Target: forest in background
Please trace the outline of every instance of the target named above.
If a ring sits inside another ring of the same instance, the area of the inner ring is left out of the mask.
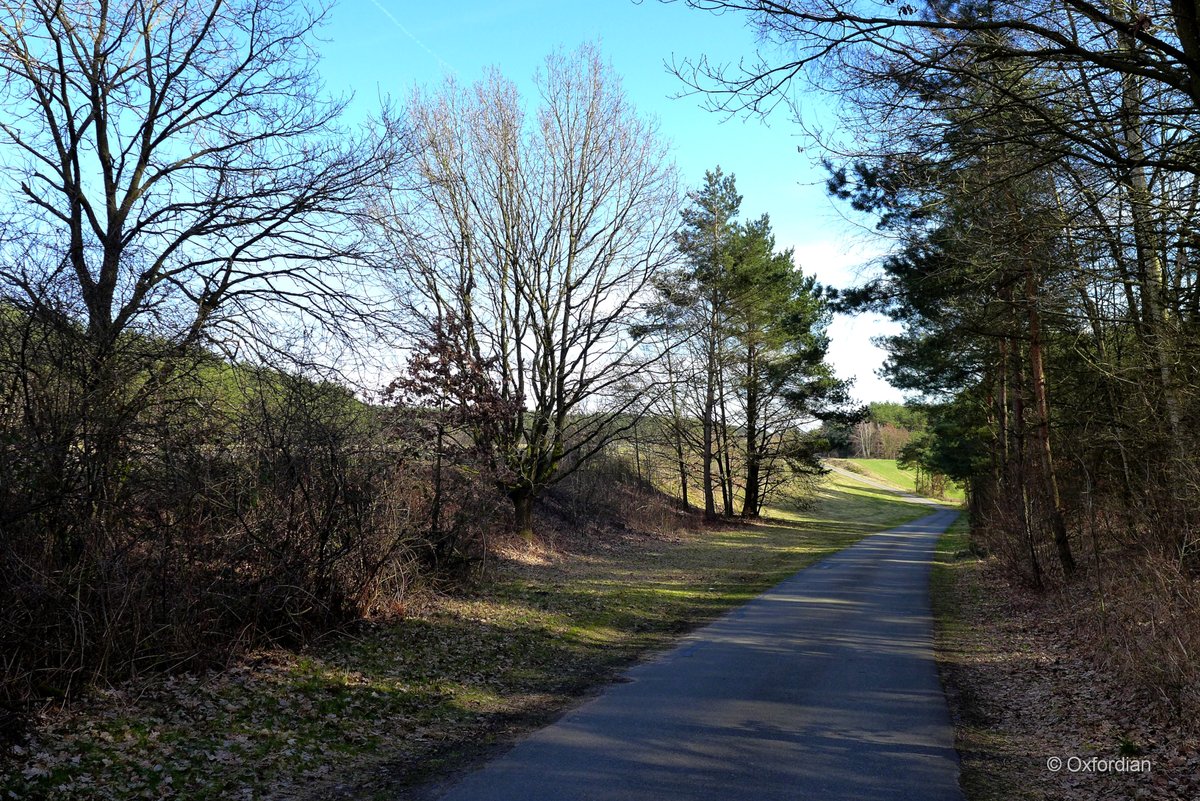
[[[920,494],[936,498],[961,497],[961,488],[944,473],[941,466],[928,458],[936,436],[930,427],[928,409],[920,403],[872,402],[851,417],[824,421],[814,433],[826,457],[853,460],[872,473],[877,469],[883,472],[875,477],[909,486]],[[901,479],[901,473],[908,473],[912,479]]]

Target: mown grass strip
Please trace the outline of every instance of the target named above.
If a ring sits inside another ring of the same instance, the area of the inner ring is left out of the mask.
[[[954,717],[956,746],[960,757],[960,784],[968,801],[1013,801],[1030,797],[1025,789],[1008,780],[998,768],[998,754],[1012,751],[1013,746],[1005,741],[1005,735],[989,721],[982,699],[977,697],[966,675],[980,658],[988,659],[987,644],[981,641],[981,633],[970,623],[970,611],[982,590],[972,576],[983,566],[978,556],[971,548],[968,518],[962,514],[939,540],[930,578],[931,603],[935,622],[935,648],[939,669]]]

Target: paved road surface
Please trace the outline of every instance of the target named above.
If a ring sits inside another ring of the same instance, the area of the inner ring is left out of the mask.
[[[960,801],[958,763],[948,711],[933,661],[928,593],[929,562],[936,539],[958,514],[945,508],[915,522],[871,537],[814,565],[684,640],[679,647],[627,672],[626,680],[521,742],[513,750],[457,782],[442,801],[828,801]]]

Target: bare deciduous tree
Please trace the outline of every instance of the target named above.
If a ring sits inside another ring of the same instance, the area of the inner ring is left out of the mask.
[[[29,497],[28,507],[63,505],[73,494],[87,510],[108,493],[133,425],[167,380],[180,374],[181,357],[218,339],[271,345],[267,332],[286,318],[337,324],[363,319],[354,275],[362,241],[350,221],[360,207],[359,194],[391,161],[390,136],[353,137],[337,124],[344,102],[323,98],[311,38],[322,14],[290,0],[129,0],[97,3],[32,0],[0,3],[0,165],[0,200],[22,237],[0,255],[0,303],[28,322],[59,331],[59,355],[12,370],[30,410],[38,401],[28,382],[31,369],[51,370],[57,381],[74,381],[74,394],[52,414],[24,414],[42,430],[24,434],[22,441],[44,443],[33,456],[46,468],[40,483],[54,498]],[[26,348],[7,354],[13,359],[30,357]]]
[[[450,81],[436,94],[416,93],[409,108],[418,154],[402,180],[406,186],[388,199],[385,226],[403,284],[408,315],[417,331],[460,332],[473,363],[490,365],[500,396],[512,403],[513,412],[487,443],[504,472],[504,488],[514,505],[517,528],[528,535],[532,529],[532,505],[539,492],[588,458],[628,425],[639,400],[640,347],[627,331],[638,315],[646,283],[672,255],[671,236],[677,203],[674,173],[652,123],[636,115],[611,69],[592,46],[567,55],[551,55],[536,80],[540,106],[530,118],[514,85],[495,72],[469,89]]]
[[[385,139],[355,139],[336,124],[345,103],[323,98],[310,38],[322,15],[289,0],[69,2],[34,0],[0,5],[0,100],[7,111],[0,123],[3,163],[0,188],[6,203],[23,205],[24,228],[46,246],[45,259],[0,264],[0,290],[7,301],[28,308],[46,308],[48,294],[82,315],[95,360],[104,358],[126,331],[162,337],[180,350],[201,341],[208,330],[219,325],[236,335],[252,333],[263,309],[285,303],[308,311],[337,312],[349,302],[338,271],[357,246],[343,222],[357,208],[356,193],[389,163]]]

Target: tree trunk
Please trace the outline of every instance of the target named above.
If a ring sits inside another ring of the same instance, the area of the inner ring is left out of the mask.
[[[742,517],[755,518],[760,517],[760,497],[761,493],[760,482],[760,464],[756,454],[750,453],[747,457],[748,462],[747,467],[745,494],[741,513]]]
[[[742,517],[758,517],[760,513],[759,503],[760,489],[760,457],[758,445],[758,388],[752,373],[748,381],[746,401],[746,478]]]
[[[684,445],[683,422],[675,379],[676,374],[669,349],[666,356],[668,378],[670,382],[671,418],[671,430],[677,465],[681,500],[683,509],[690,509],[688,479]]]
[[[510,495],[514,508],[514,527],[516,532],[527,541],[532,541],[534,532],[533,520],[534,494],[529,488],[522,487],[511,490]]]
[[[1126,171],[1122,180],[1128,190],[1135,244],[1139,289],[1141,296],[1145,326],[1158,375],[1172,448],[1175,456],[1186,460],[1187,454],[1183,445],[1181,405],[1177,394],[1169,339],[1170,323],[1166,300],[1161,238],[1152,218],[1152,196],[1146,171],[1139,163],[1146,158],[1142,113],[1145,103],[1140,77],[1132,74],[1122,74],[1121,136],[1126,149],[1126,156],[1136,165]],[[1140,44],[1131,36],[1122,32],[1118,37],[1118,50],[1125,53],[1137,51]],[[1134,6],[1127,13],[1137,13]],[[1190,18],[1195,19],[1194,7]]]
[[[640,450],[640,439],[638,426],[635,422],[632,431],[637,479],[639,486],[644,483]]]
[[[1001,433],[1000,442],[1000,464],[1007,464],[1011,457],[1011,429],[1009,421],[1009,347],[1007,338],[1002,337],[999,341],[999,351],[1000,367],[998,371],[996,395],[996,408],[998,420],[998,426]],[[1004,299],[1011,304],[1011,294]]]
[[[1013,357],[1014,380],[1011,394],[1012,408],[1013,434],[1016,454],[1015,469],[1016,484],[1020,509],[1021,533],[1027,547],[1030,560],[1031,580],[1034,587],[1041,590],[1043,584],[1040,563],[1038,558],[1030,515],[1030,505],[1026,475],[1026,448],[1023,376],[1019,347],[1014,340]]]
[[[443,550],[441,523],[443,490],[443,456],[445,427],[440,408],[436,430],[435,458],[433,468],[433,490],[430,508],[430,540],[434,547],[438,560],[448,556]]]
[[[727,452],[722,436],[723,426],[718,423],[714,426],[715,438],[715,460],[717,468],[717,473],[716,477],[720,492],[722,514],[726,517],[731,504],[728,492],[728,485],[727,481],[728,467],[726,460]]]
[[[703,430],[702,441],[702,479],[704,499],[704,519],[711,521],[717,518],[713,485],[712,464],[714,452],[713,443],[713,430],[712,409],[706,400],[706,411],[702,425]],[[707,396],[712,397],[711,378]]]
[[[708,346],[706,370],[705,397],[702,419],[702,478],[704,497],[704,518],[709,521],[717,519],[713,487],[712,464],[714,453],[714,428],[717,361],[716,354],[716,319],[717,315],[716,304],[714,298],[708,335]]]
[[[677,418],[675,424],[674,439],[682,505],[685,510],[690,509],[687,467],[685,457],[681,427],[683,422]]]
[[[1031,384],[1037,416],[1037,437],[1051,505],[1051,522],[1054,540],[1060,561],[1066,575],[1072,574],[1077,566],[1071,552],[1066,526],[1065,517],[1053,455],[1050,431],[1050,416],[1042,347],[1040,317],[1037,304],[1037,287],[1034,269],[1031,264],[1026,274],[1025,290],[1029,329],[1029,360],[1031,372]]]
[[[720,419],[720,434],[718,438],[721,453],[719,459],[722,502],[723,515],[727,518],[734,517],[733,476],[733,467],[731,459],[730,442],[730,434],[727,419],[724,381],[720,386],[720,399],[719,403]]]

